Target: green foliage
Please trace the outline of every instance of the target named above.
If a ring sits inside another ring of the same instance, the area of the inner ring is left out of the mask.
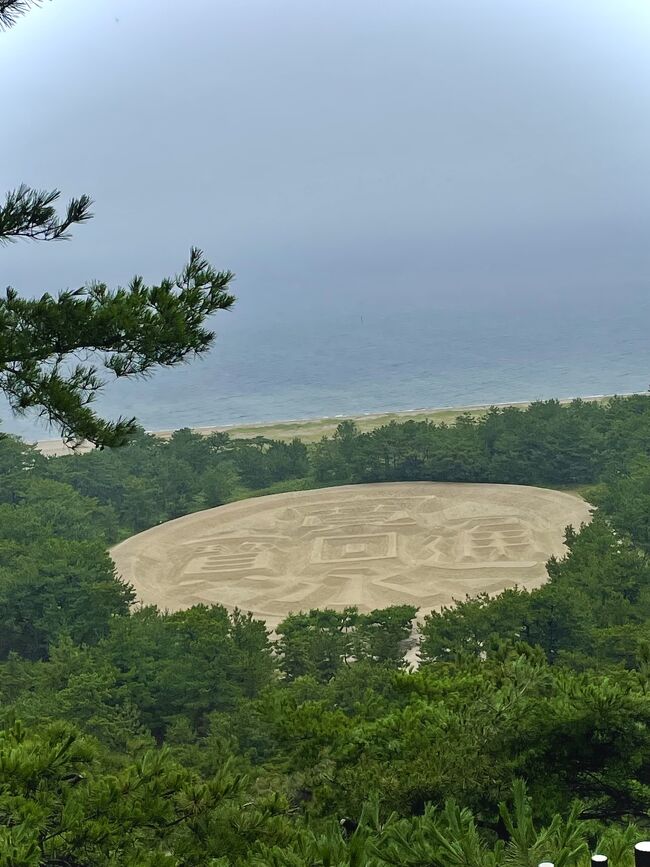
[[[107,662],[119,672],[117,680],[132,706],[138,710],[144,723],[157,739],[162,739],[168,726],[180,716],[185,718],[193,729],[205,731],[209,714],[214,711],[231,710],[240,699],[257,695],[273,678],[274,666],[264,624],[238,612],[231,615],[221,606],[196,606],[185,611],[162,615],[154,608],[143,608],[127,618],[116,618],[111,623],[109,633],[96,649],[96,658]]]
[[[468,415],[460,416],[452,426],[421,421],[394,422],[366,433],[359,433],[352,422],[343,422],[332,439],[324,439],[314,448],[314,478],[325,483],[405,480],[476,481],[539,485],[591,485],[601,477],[628,462],[630,454],[647,453],[640,432],[647,425],[648,399],[644,397],[616,398],[602,404],[577,400],[566,406],[552,400],[532,403],[526,410],[515,408],[493,408],[480,420]],[[626,442],[624,432],[632,435]]]
[[[404,665],[404,643],[410,636],[412,623],[417,612],[415,606],[401,605],[373,611],[367,614],[360,613],[356,607],[349,607],[340,612],[329,609],[321,610],[314,609],[307,614],[302,613],[288,616],[276,629],[278,635],[277,650],[281,669],[289,680],[308,675],[322,682],[327,682],[342,668],[353,662],[368,661],[397,668]]]
[[[226,764],[207,781],[176,764],[167,750],[146,751],[118,772],[107,770],[94,744],[63,725],[52,726],[39,732],[26,732],[18,724],[0,734],[0,814],[4,831],[0,836],[0,860],[9,867],[39,867],[43,865],[116,865],[197,865],[230,863],[218,859],[235,853],[240,839],[250,844],[270,826],[280,838],[283,832],[276,819],[288,809],[281,799],[259,799],[259,804],[243,802],[244,778],[232,773]]]
[[[86,497],[91,497],[110,507],[118,527],[113,534],[113,539],[149,528],[163,521],[202,509],[217,506],[265,488],[270,492],[287,487],[293,490],[309,471],[307,450],[303,443],[264,442],[231,440],[227,433],[217,433],[205,437],[186,429],[175,432],[169,440],[162,440],[139,431],[128,445],[120,449],[110,449],[48,460],[42,472],[51,478],[69,484]]]
[[[467,654],[478,656],[487,654],[502,641],[524,641],[542,648],[551,662],[562,660],[570,653],[575,664],[589,665],[595,656],[614,662],[625,661],[635,654],[630,625],[646,623],[650,618],[650,566],[644,554],[615,532],[601,515],[596,515],[593,521],[578,534],[569,528],[566,539],[570,554],[560,562],[553,558],[548,563],[549,582],[533,592],[507,590],[493,598],[483,594],[430,614],[425,621],[421,654],[423,661],[457,657]],[[621,628],[631,638],[627,646],[620,644]]]
[[[567,406],[554,401],[535,403],[528,409],[494,409],[480,419],[462,415],[454,426],[411,421],[391,424],[367,433],[359,433],[353,422],[341,422],[335,436],[308,447],[296,440],[289,443],[260,437],[250,440],[234,440],[225,432],[204,437],[185,428],[166,441],[138,432],[126,448],[73,456],[76,460],[50,459],[44,472],[52,478],[70,484],[83,494],[113,508],[121,536],[137,532],[174,517],[256,494],[307,489],[314,486],[380,481],[475,481],[583,487],[616,518],[615,524],[623,534],[648,535],[642,480],[647,460],[644,433],[650,423],[650,398],[633,396],[596,404],[577,400]],[[639,491],[638,505],[625,484]]]
[[[33,411],[59,430],[71,446],[86,440],[101,447],[124,445],[136,430],[135,419],[119,419],[111,423],[99,417],[91,407],[105,383],[98,373],[99,364],[115,378],[138,377],[150,374],[155,367],[176,365],[208,350],[216,336],[204,324],[215,311],[231,309],[235,299],[227,290],[234,274],[213,269],[198,248],[191,248],[188,265],[176,277],[163,279],[156,285],[148,286],[136,275],[126,287],[112,291],[101,282],[61,292],[56,299],[47,293],[38,298],[23,298],[10,286],[0,298],[0,388],[14,411],[21,414]],[[70,201],[62,218],[56,213],[60,190],[36,190],[24,184],[7,194],[0,208],[0,244],[18,240],[55,241],[69,237],[69,229],[90,219],[91,200],[86,194]],[[28,0],[0,0],[0,28],[9,26],[32,5]]]
[[[171,366],[207,351],[215,336],[202,325],[214,311],[230,308],[235,300],[226,290],[233,275],[229,272],[216,272],[198,249],[192,249],[188,264],[177,277],[163,279],[157,285],[147,286],[141,277],[135,277],[127,287],[111,291],[102,283],[62,293],[55,299],[46,294],[39,299],[23,299],[11,287],[0,301],[0,349],[0,385],[14,411],[23,413],[34,409],[73,443],[86,440],[102,445],[122,445],[135,430],[135,420],[103,421],[90,407],[104,383],[97,371],[97,359],[116,378],[143,376],[157,366]],[[91,363],[76,363],[80,353],[91,355]]]
[[[115,578],[113,563],[106,552],[106,544],[115,531],[116,521],[112,509],[82,496],[69,486],[53,480],[38,478],[33,471],[9,466],[2,480],[0,495],[0,659],[5,659],[10,652],[17,652],[29,658],[41,658],[47,655],[48,646],[62,635],[69,635],[78,643],[94,643],[106,633],[111,618],[128,612],[133,596],[131,588]],[[14,449],[11,440],[0,440],[0,459]],[[13,452],[13,457],[20,465],[31,454]]]
[[[565,867],[588,867],[588,853],[596,846],[622,867],[631,867],[631,844],[648,833],[650,792],[650,577],[646,546],[647,444],[650,399],[633,397],[599,405],[540,403],[527,412],[494,410],[483,421],[463,417],[454,428],[409,422],[366,435],[343,423],[334,438],[311,446],[178,431],[167,442],[139,432],[126,448],[47,460],[11,437],[0,441],[0,719],[6,726],[0,761],[14,762],[0,778],[0,862],[18,865],[319,865],[527,867],[548,859]],[[285,619],[270,642],[265,626],[244,613],[203,606],[173,613],[131,608],[132,592],[116,580],[104,552],[112,540],[172,517],[244,496],[323,483],[437,477],[457,479],[589,485],[598,508],[589,527],[566,529],[567,557],[548,561],[549,582],[533,592],[513,588],[496,596],[468,598],[429,616],[421,629],[420,670],[408,671],[403,660],[416,610],[406,605],[363,614],[356,609],[301,612]]]

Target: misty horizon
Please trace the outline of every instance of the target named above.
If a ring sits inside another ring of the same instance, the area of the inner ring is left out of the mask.
[[[3,184],[8,190],[22,181],[38,187],[60,187],[65,198],[87,191],[94,199],[95,220],[75,231],[73,241],[47,247],[19,244],[3,250],[3,282],[25,292],[55,291],[96,279],[123,284],[136,272],[153,281],[180,268],[192,243],[201,246],[216,266],[235,270],[242,316],[285,303],[309,306],[388,299],[397,284],[403,300],[463,304],[512,295],[526,306],[540,295],[644,293],[650,262],[644,230],[650,216],[648,83],[650,16],[641,2],[552,2],[536,7],[503,0],[486,7],[471,3],[340,3],[197,3],[177,14],[175,5],[146,2],[57,0],[32,13],[2,38],[5,79],[15,82],[4,105],[5,127],[12,135],[4,159]]]

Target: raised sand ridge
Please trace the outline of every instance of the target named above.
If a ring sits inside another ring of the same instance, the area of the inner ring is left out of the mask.
[[[564,554],[564,528],[570,524],[577,528],[590,519],[589,506],[576,495],[525,486],[420,482],[358,485],[282,494],[237,502],[167,522],[120,543],[111,550],[119,574],[134,585],[140,601],[173,611],[200,603],[217,603],[250,611],[273,627],[289,613],[312,608],[358,606],[362,612],[404,602],[420,607],[420,614],[482,591],[494,593],[511,586],[536,587],[546,580],[545,563],[550,556]]]

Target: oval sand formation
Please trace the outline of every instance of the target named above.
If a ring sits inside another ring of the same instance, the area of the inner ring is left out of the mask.
[[[339,610],[355,604],[362,612],[395,604],[418,605],[421,614],[483,591],[494,593],[516,585],[531,589],[546,581],[545,563],[550,556],[565,554],[564,528],[571,523],[576,529],[591,518],[588,504],[575,495],[528,486],[419,482],[369,484],[287,493],[236,502],[166,522],[120,543],[110,551],[120,576],[134,585],[139,601],[173,611],[201,603],[244,609],[275,627],[289,612],[327,607]]]

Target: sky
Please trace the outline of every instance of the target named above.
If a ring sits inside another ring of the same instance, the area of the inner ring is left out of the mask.
[[[203,248],[214,265],[236,271],[240,315],[246,320],[392,305],[470,307],[612,300],[645,296],[650,272],[650,111],[650,17],[646,0],[209,0],[182,4],[166,0],[48,0],[0,37],[3,145],[0,190],[25,182],[35,187],[60,187],[65,197],[87,191],[95,199],[93,222],[76,230],[73,241],[47,245],[19,244],[1,249],[0,283],[31,294],[78,286],[95,278],[117,286],[139,272],[152,281],[179,270],[192,243]]]

